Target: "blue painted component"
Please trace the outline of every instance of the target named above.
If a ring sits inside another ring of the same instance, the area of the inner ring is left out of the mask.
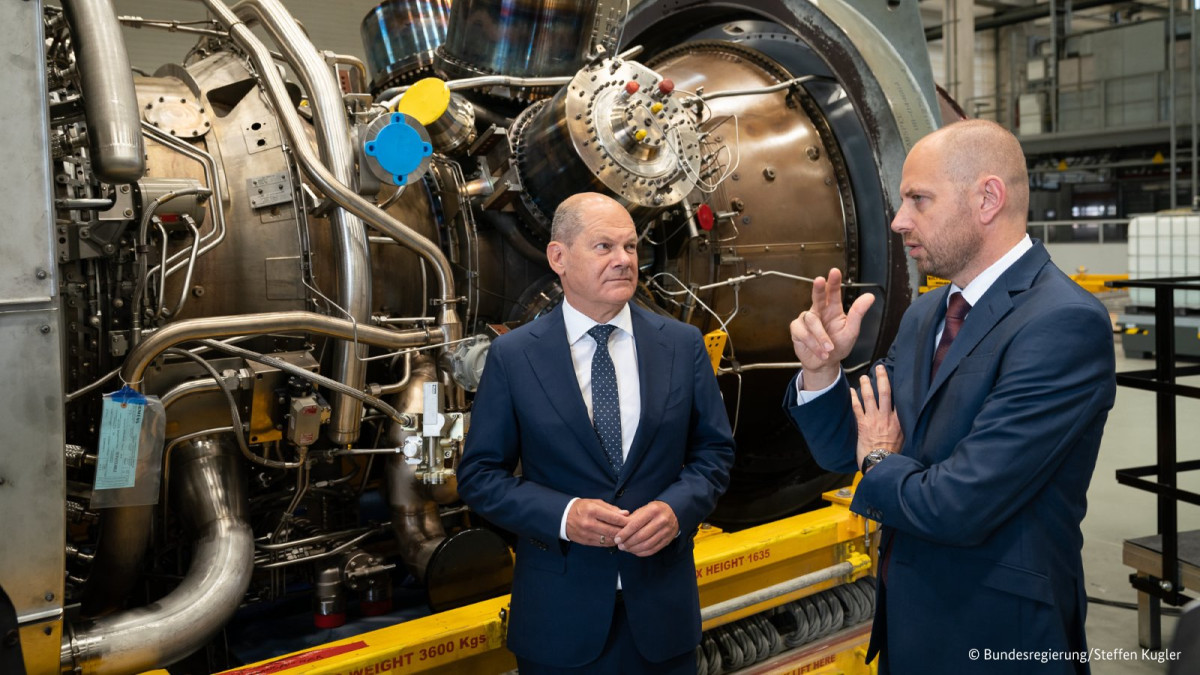
[[[422,138],[418,131],[409,125],[403,113],[393,113],[388,124],[378,131],[374,139],[368,140],[364,145],[364,151],[367,155],[376,159],[381,167],[392,176],[395,185],[404,185],[409,175],[419,168],[423,160],[432,154],[432,146]]]

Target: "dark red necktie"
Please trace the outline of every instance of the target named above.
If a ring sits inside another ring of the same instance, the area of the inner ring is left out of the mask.
[[[931,380],[936,377],[937,372],[945,356],[958,333],[971,307],[970,303],[966,301],[961,292],[956,292],[951,294],[945,318],[945,323],[941,338],[932,361]]]

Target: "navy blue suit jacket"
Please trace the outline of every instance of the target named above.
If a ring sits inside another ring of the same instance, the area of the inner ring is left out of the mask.
[[[639,425],[619,479],[609,465],[585,407],[570,355],[561,307],[497,339],[489,351],[458,473],[459,492],[466,503],[489,520],[518,535],[507,647],[519,656],[553,667],[573,667],[588,664],[601,653],[613,614],[618,572],[629,619],[640,652],[651,661],[662,661],[694,649],[700,638],[699,604],[692,551],[695,531],[727,486],[733,455],[732,434],[711,365],[697,328],[631,306],[642,406]],[[564,510],[572,497],[600,499],[632,512],[655,499],[669,504],[678,519],[681,535],[659,552],[644,559],[612,548],[578,545],[558,538]],[[523,475],[513,476],[519,460]]]
[[[879,462],[860,482],[850,509],[882,523],[882,551],[891,546],[885,591],[881,591],[869,655],[884,647],[887,662],[894,673],[1087,672],[1086,664],[1058,659],[1007,661],[970,660],[969,651],[1086,651],[1081,523],[1104,424],[1115,397],[1114,355],[1110,320],[1102,305],[1054,266],[1041,242],[1037,243],[1009,268],[972,308],[933,381],[929,381],[935,334],[945,314],[948,287],[921,296],[909,308],[885,360],[904,437],[902,453]],[[857,429],[845,376],[833,391],[798,407],[793,383],[784,402],[819,463],[829,471],[855,472]]]

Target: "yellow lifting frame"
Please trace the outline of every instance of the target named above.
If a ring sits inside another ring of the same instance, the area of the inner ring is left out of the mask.
[[[695,547],[696,571],[702,607],[708,607],[839,563],[850,562],[854,568],[847,574],[704,622],[704,631],[867,575],[873,566],[868,553],[874,550],[875,524],[849,512],[850,488],[824,493],[831,506],[733,533],[705,526],[697,536]],[[443,673],[492,675],[515,669],[515,659],[504,647],[509,596],[504,596],[399,624],[228,671],[224,675],[378,675],[384,673]],[[856,637],[829,643],[817,663],[845,672],[849,664],[858,663],[854,672],[871,672],[861,661],[865,648],[865,631],[859,631]]]

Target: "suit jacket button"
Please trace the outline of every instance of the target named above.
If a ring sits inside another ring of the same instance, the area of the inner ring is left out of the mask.
[[[616,497],[621,498],[619,497],[623,497],[626,492],[627,491],[623,488],[616,493]]]

